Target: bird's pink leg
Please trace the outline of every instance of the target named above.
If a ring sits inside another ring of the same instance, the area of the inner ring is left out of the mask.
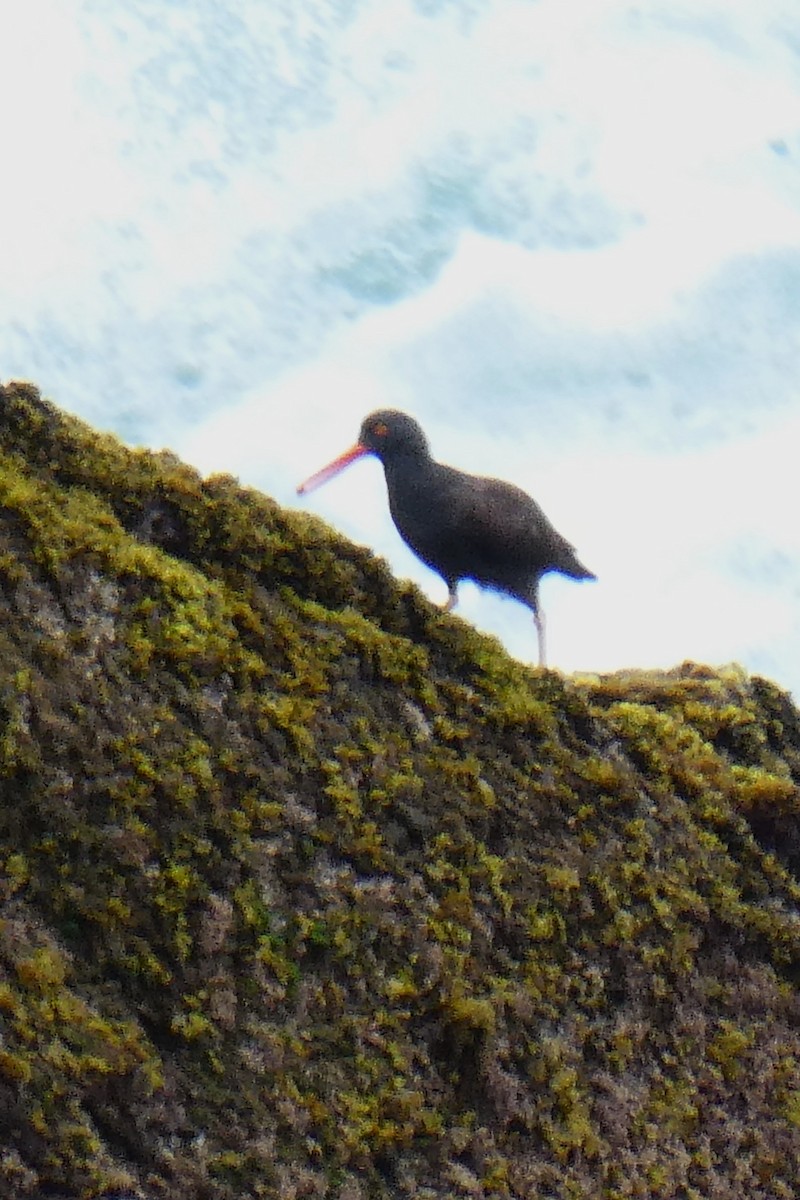
[[[447,601],[441,606],[444,612],[450,612],[457,605],[457,584],[453,585],[449,585],[449,593]]]
[[[536,627],[538,644],[539,667],[546,667],[546,624],[544,614],[537,608],[533,609],[534,622]]]

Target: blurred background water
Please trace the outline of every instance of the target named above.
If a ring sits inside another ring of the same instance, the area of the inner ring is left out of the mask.
[[[53,401],[133,443],[171,447],[205,471],[231,471],[287,504],[311,507],[442,600],[446,589],[403,546],[390,522],[379,464],[365,461],[301,503],[294,484],[353,442],[363,415],[382,405],[410,410],[422,421],[437,456],[465,468],[512,479],[530,491],[599,577],[597,585],[545,580],[551,662],[565,669],[667,666],[686,658],[741,663],[800,692],[800,403],[800,16],[794,4],[746,0],[635,4],[614,0],[84,0],[28,0],[0,11],[0,378],[31,378]],[[535,658],[535,635],[526,609],[466,584],[459,611],[526,659]]]

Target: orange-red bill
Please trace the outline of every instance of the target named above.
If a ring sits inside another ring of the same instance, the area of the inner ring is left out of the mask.
[[[369,448],[358,443],[300,484],[297,488],[297,494],[306,494],[320,486],[336,475],[352,462],[370,452]]]

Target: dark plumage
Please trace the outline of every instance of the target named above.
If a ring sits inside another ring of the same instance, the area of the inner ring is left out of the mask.
[[[381,409],[364,419],[357,444],[297,488],[302,495],[325,482],[351,462],[366,454],[375,454],[383,463],[391,514],[400,535],[421,560],[441,575],[450,590],[445,610],[455,607],[459,580],[468,579],[516,598],[532,610],[537,628],[540,666],[545,662],[544,618],[539,605],[538,584],[543,575],[554,570],[575,579],[595,579],[594,575],[579,562],[571,545],[556,531],[536,502],[517,486],[499,480],[472,475],[435,461],[431,456],[426,437],[417,422],[402,412]]]

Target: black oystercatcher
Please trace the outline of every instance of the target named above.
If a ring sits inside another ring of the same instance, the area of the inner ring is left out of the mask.
[[[372,453],[383,463],[391,514],[401,537],[422,561],[442,576],[450,591],[444,610],[449,611],[456,605],[458,582],[465,578],[518,599],[532,610],[537,630],[540,666],[545,665],[545,619],[539,606],[538,585],[544,573],[556,571],[575,579],[595,579],[594,575],[579,562],[571,545],[556,531],[536,502],[518,487],[499,480],[471,475],[433,460],[425,435],[416,420],[396,410],[379,410],[363,421],[357,444],[297,487],[302,495],[330,479],[355,459]]]

